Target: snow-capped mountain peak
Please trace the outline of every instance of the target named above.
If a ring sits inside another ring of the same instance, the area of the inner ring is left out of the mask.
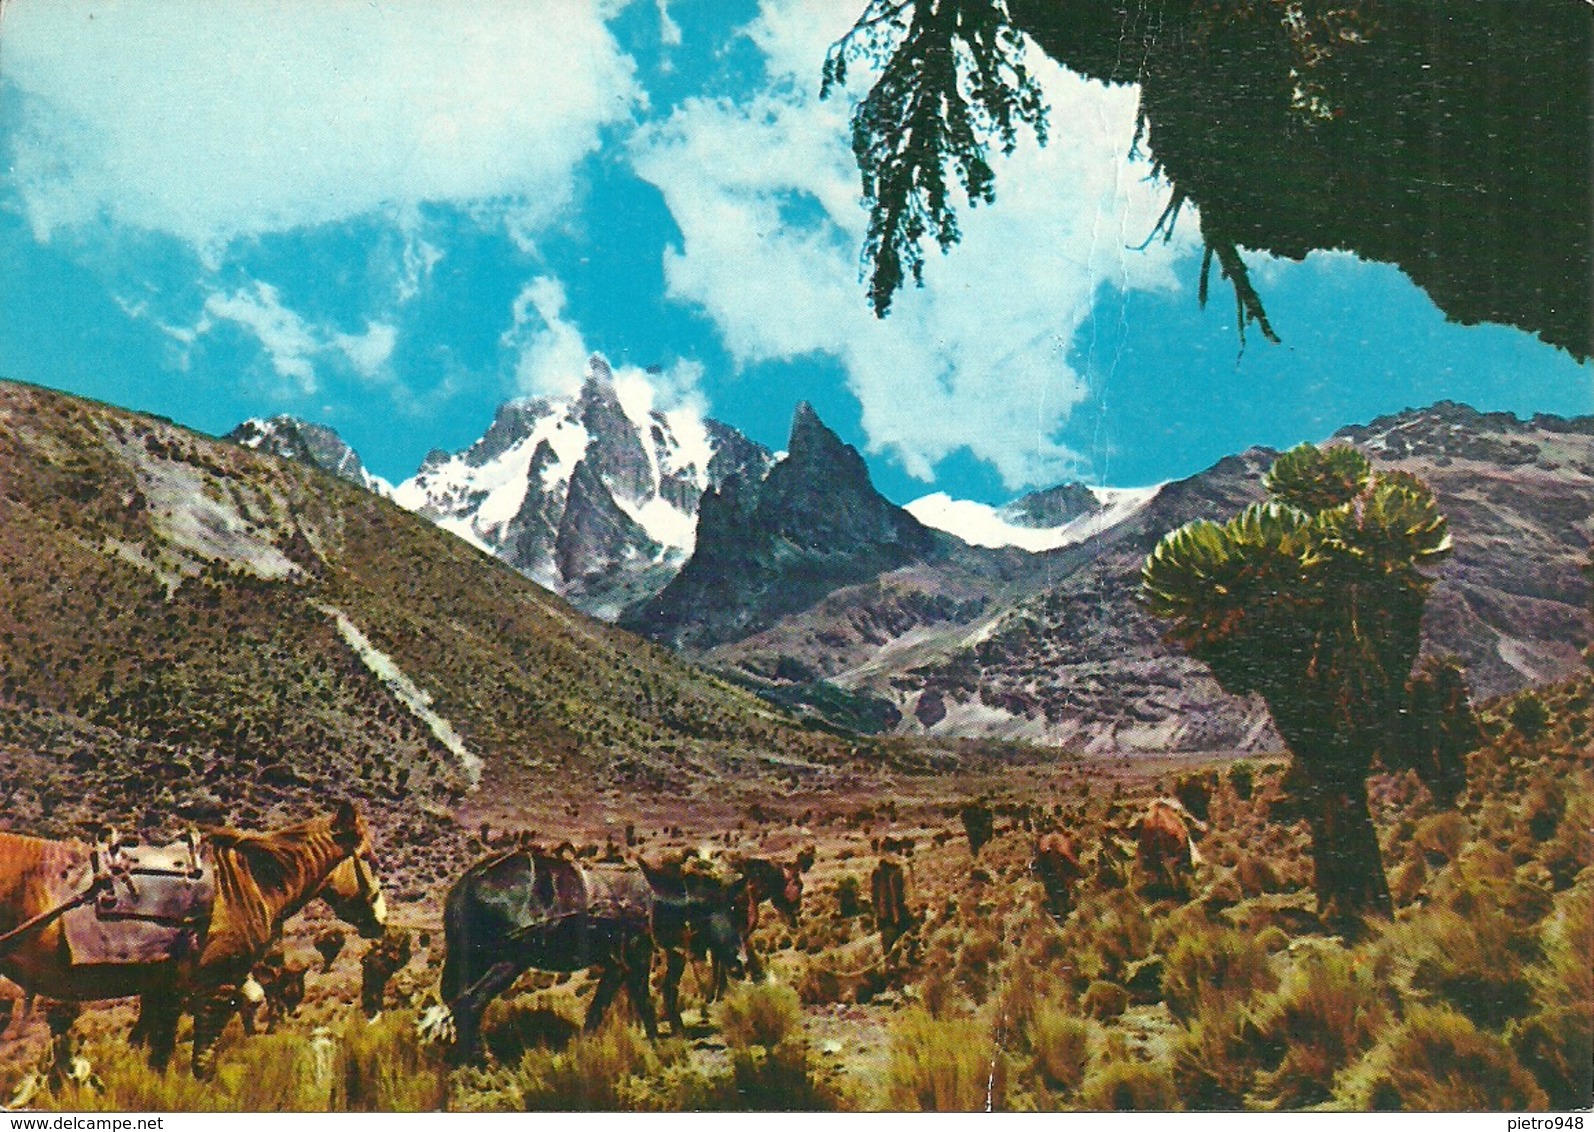
[[[769,453],[728,427],[706,419],[689,407],[657,408],[655,390],[641,371],[626,368],[617,375],[602,355],[593,355],[578,393],[514,401],[502,407],[484,437],[461,453],[435,454],[392,492],[395,501],[474,543],[592,611],[612,615],[623,604],[660,588],[693,550],[698,500],[733,471],[761,478],[770,465]]]
[[[379,495],[391,496],[394,489],[389,482],[365,469],[358,455],[336,432],[325,426],[309,423],[287,415],[268,418],[252,418],[237,426],[224,438],[239,445],[322,469]]]
[[[956,500],[943,492],[926,495],[907,504],[905,509],[925,525],[954,535],[972,545],[992,548],[1013,547],[1036,554],[1083,542],[1128,519],[1160,491],[1161,484],[1138,488],[1088,487],[1074,484],[1029,496],[999,508],[969,500]],[[1061,508],[1054,497],[1066,491],[1070,498]]]

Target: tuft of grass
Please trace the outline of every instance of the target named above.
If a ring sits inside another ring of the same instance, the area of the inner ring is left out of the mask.
[[[1272,990],[1278,983],[1268,963],[1268,955],[1255,936],[1226,927],[1189,920],[1185,932],[1174,940],[1167,953],[1162,983],[1165,1001],[1176,1019],[1188,1021],[1201,1012],[1216,1012],[1227,1001],[1242,1001],[1258,993]]]
[[[1028,1041],[1032,1056],[1031,1069],[1048,1088],[1066,1093],[1075,1093],[1083,1083],[1089,1060],[1091,1025],[1087,1019],[1062,1009],[1048,1006],[1037,1009],[1029,1020]]]
[[[1001,960],[1006,950],[999,933],[987,925],[981,925],[973,930],[960,949],[952,976],[970,1000],[977,1005],[984,1004],[994,989]]]
[[[367,1023],[362,1015],[353,1015],[344,1026],[332,1074],[331,1109],[338,1111],[423,1112],[447,1108],[448,1072],[438,1049],[420,1044],[416,1036],[414,1011],[385,1011],[375,1023]]]
[[[1128,992],[1122,986],[1103,980],[1095,980],[1086,989],[1080,1000],[1080,1006],[1083,1012],[1089,1016],[1104,1021],[1120,1016],[1127,1009],[1129,1002]]]
[[[1561,891],[1571,887],[1582,869],[1590,864],[1589,830],[1594,828],[1594,776],[1581,769],[1573,781],[1573,787],[1555,833],[1543,849],[1542,859],[1551,877],[1556,890]]]
[[[1410,1000],[1448,1005],[1486,1028],[1497,1030],[1526,1012],[1533,999],[1533,987],[1527,976],[1518,931],[1502,913],[1481,910],[1470,919],[1444,907],[1431,907],[1389,928],[1377,942],[1372,953],[1375,964]]]
[[[1532,1075],[1547,1096],[1550,1108],[1557,1110],[1586,1110],[1594,1105],[1594,1013],[1589,1006],[1563,1006],[1543,1007],[1513,1027],[1510,1033],[1510,1046],[1520,1062]]]
[[[1545,1109],[1549,1102],[1544,1092],[1502,1039],[1479,1030],[1464,1016],[1447,1008],[1413,1007],[1405,1022],[1389,1031],[1361,1063],[1346,1074],[1335,1099],[1355,1110],[1406,1111],[1533,1111]]]
[[[770,1051],[790,1039],[801,1040],[803,1033],[802,1004],[796,991],[789,987],[774,983],[740,984],[718,1005],[716,1016],[724,1041],[734,1050],[745,1051],[758,1046]]]
[[[1172,1111],[1178,1107],[1179,1101],[1177,1086],[1171,1066],[1163,1061],[1145,1062],[1114,1054],[1097,1062],[1088,1073],[1082,1085],[1080,1097],[1085,1108],[1098,1111]]]
[[[527,1053],[514,1073],[514,1086],[526,1111],[577,1111],[625,1109],[635,1107],[636,1090],[629,1088],[632,1078],[656,1076],[661,1068],[660,1057],[640,1033],[613,1015],[597,1032],[580,1036],[561,1052],[534,1050]]]
[[[896,1110],[961,1112],[993,1110],[1004,1106],[1006,1069],[1002,1053],[985,1023],[972,1019],[938,1019],[918,1007],[905,1012],[893,1023],[887,1104]]]
[[[1464,815],[1451,809],[1427,816],[1418,823],[1412,837],[1411,851],[1422,855],[1430,865],[1439,866],[1455,859],[1467,843],[1471,835],[1470,825]]]
[[[309,1037],[286,1031],[242,1039],[229,1032],[219,1045],[214,1079],[197,1081],[180,1055],[161,1073],[150,1068],[143,1050],[121,1041],[102,1040],[85,1043],[82,1048],[102,1086],[68,1085],[57,1095],[41,1092],[32,1103],[67,1111],[314,1112],[332,1109],[333,1070],[338,1054],[337,1038],[323,1032]]]
[[[1174,1045],[1172,1071],[1179,1097],[1184,1107],[1200,1111],[1224,1111],[1242,1108],[1257,1072],[1255,1027],[1248,1010],[1242,1004],[1230,1003],[1195,1018]]]
[[[1124,890],[1109,890],[1091,895],[1080,901],[1076,913],[1063,928],[1062,935],[1080,977],[1086,981],[1093,979],[1122,980],[1127,965],[1148,955],[1152,940],[1152,923],[1139,896]]]
[[[1284,891],[1286,887],[1278,872],[1264,857],[1254,853],[1240,852],[1235,863],[1235,879],[1243,895],[1247,898]]]
[[[806,1042],[800,1039],[784,1041],[771,1049],[758,1046],[733,1052],[730,1079],[716,1088],[710,1099],[715,1107],[738,1111],[830,1111],[841,1107],[839,1095],[831,1085],[817,1075]]]
[[[87,1058],[102,1088],[70,1083],[55,1095],[41,1088],[28,1103],[40,1108],[84,1112],[137,1111],[141,1112],[212,1111],[224,1107],[214,1102],[215,1088],[195,1079],[180,1057],[176,1057],[164,1072],[156,1072],[148,1065],[144,1051],[125,1043],[96,1041],[83,1043],[81,1054]]]
[[[1536,1009],[1508,1031],[1509,1042],[1521,1062],[1531,1071],[1555,1109],[1585,1109],[1594,1104],[1594,884],[1584,884],[1562,895],[1542,928],[1543,960],[1527,971],[1536,991]]]
[[[1372,976],[1372,967],[1357,954],[1332,944],[1311,951],[1289,973],[1282,987],[1256,1006],[1256,1045],[1271,1061],[1271,1070],[1261,1076],[1259,1092],[1279,1109],[1299,1108],[1323,1103],[1332,1097],[1336,1075],[1371,1048],[1378,1033],[1386,1026],[1390,1013]]]

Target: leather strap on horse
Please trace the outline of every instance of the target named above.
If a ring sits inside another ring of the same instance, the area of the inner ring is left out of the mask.
[[[96,895],[109,881],[109,877],[101,875],[95,878],[85,890],[60,905],[34,916],[0,936],[0,957],[4,956],[20,943],[22,937],[49,924],[71,910],[95,899]]]

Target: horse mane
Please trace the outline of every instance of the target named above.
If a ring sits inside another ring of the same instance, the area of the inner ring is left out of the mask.
[[[229,855],[221,850],[233,850],[244,857],[256,884],[264,891],[281,891],[298,861],[303,857],[306,840],[318,834],[330,836],[330,820],[325,817],[318,817],[273,831],[246,831],[227,826],[205,827],[201,831],[205,839],[214,849],[218,867],[224,868]]]
[[[679,862],[662,861],[654,864],[638,853],[635,861],[647,882],[654,890],[662,895],[678,898],[684,896],[684,882],[681,872]]]

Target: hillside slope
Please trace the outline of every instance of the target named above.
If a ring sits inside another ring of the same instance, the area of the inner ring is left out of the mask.
[[[252,822],[282,803],[325,799],[329,791],[434,810],[473,797],[512,803],[517,789],[545,804],[561,789],[682,790],[752,761],[793,774],[807,773],[838,753],[832,739],[795,729],[768,705],[615,628],[593,621],[503,564],[415,515],[331,475],[194,434],[169,423],[33,387],[0,383],[0,795],[17,827],[52,827],[95,815],[137,820],[146,812]]]

